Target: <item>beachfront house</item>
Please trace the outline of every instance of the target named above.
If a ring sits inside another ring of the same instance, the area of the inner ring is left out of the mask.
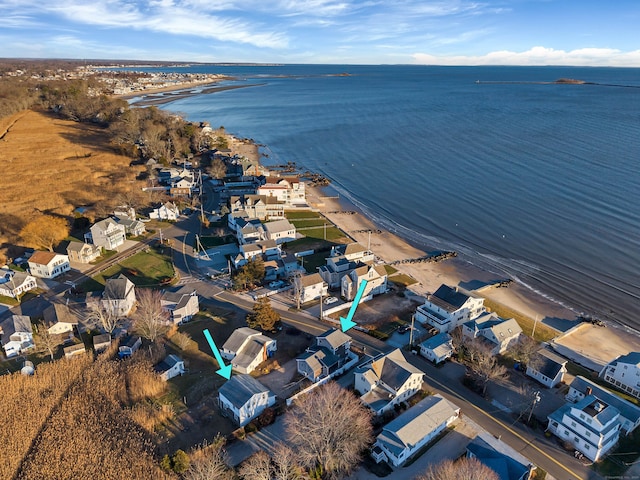
[[[91,243],[96,246],[109,250],[116,250],[126,241],[126,233],[125,226],[119,224],[115,219],[110,217],[95,223],[90,227],[90,231],[85,234],[85,242]]]
[[[28,273],[15,271],[7,268],[0,268],[0,295],[5,297],[16,298],[30,290],[37,288],[36,278]]]
[[[396,405],[412,396],[422,388],[424,372],[408,363],[401,350],[397,349],[374,361],[369,366],[355,371],[355,388],[361,395],[360,400],[369,407],[376,415],[380,415],[390,410]]]
[[[181,286],[183,287],[172,288],[164,291],[161,300],[162,309],[169,313],[171,322],[175,324],[180,325],[191,320],[199,311],[199,301],[197,291],[189,286]]]
[[[244,374],[248,374],[252,372],[263,362],[275,354],[277,348],[277,344],[276,340],[269,338],[258,331],[247,327],[242,327],[235,330],[222,347],[220,353],[223,358],[231,361],[232,368],[237,372]]]
[[[67,255],[60,254],[53,252],[35,251],[28,260],[29,271],[32,276],[47,279],[52,279],[61,275],[70,270],[69,259]]]
[[[637,398],[640,399],[640,352],[631,352],[627,354],[620,356],[605,366],[600,373],[600,377],[616,387]]]
[[[123,273],[116,277],[106,280],[105,284],[105,288],[102,299],[102,304],[105,309],[120,317],[125,317],[131,312],[136,302],[135,289],[134,285]]]
[[[223,415],[227,416],[233,420],[236,424],[242,427],[246,425],[252,420],[257,417],[267,408],[275,404],[276,399],[274,394],[257,380],[249,375],[241,374],[239,375],[234,375],[219,388],[218,393],[218,402]]]
[[[272,220],[285,218],[284,212],[285,204],[274,198],[261,195],[246,194],[231,196],[229,200],[231,214],[238,217],[244,217],[249,219]]]
[[[341,296],[348,301],[353,300],[363,280],[368,281],[363,292],[361,301],[366,301],[376,295],[386,293],[388,289],[387,282],[387,273],[383,265],[376,266],[372,265],[363,265],[363,266],[350,271],[347,275],[343,276],[341,282]]]
[[[526,375],[530,376],[548,388],[552,388],[558,385],[564,380],[564,376],[567,371],[566,365],[567,360],[548,350],[543,349],[534,354],[527,366],[526,371]]]
[[[436,364],[438,364],[443,362],[452,356],[453,350],[452,337],[447,333],[442,332],[425,340],[420,344],[420,355]]]
[[[298,372],[313,382],[316,382],[327,377],[335,376],[349,360],[350,355],[351,337],[339,330],[335,329],[330,329],[315,338],[314,343],[301,356],[296,359]]]
[[[30,317],[22,315],[11,315],[0,324],[0,340],[5,353],[6,357],[9,358],[19,355],[25,351],[34,348],[35,344],[33,338],[33,329]]]
[[[482,338],[491,348],[491,353],[495,355],[503,353],[519,341],[522,330],[517,322],[513,318],[509,319],[503,319],[494,313],[484,312],[479,316],[463,324],[462,329],[463,338],[471,339]]]
[[[474,458],[495,472],[498,476],[499,480],[528,480],[532,478],[532,474],[536,467],[532,462],[503,441],[486,432],[481,432],[466,446],[466,458]]]
[[[101,247],[85,242],[81,242],[71,241],[67,247],[66,251],[70,261],[80,263],[89,263],[97,259],[101,254]]]
[[[328,287],[318,272],[310,275],[300,276],[294,278],[294,282],[299,296],[300,296],[300,303],[303,304],[320,298],[328,294]]]
[[[330,258],[343,257],[348,260],[370,264],[374,262],[375,257],[372,251],[368,249],[356,242],[352,242],[352,243],[336,245],[331,248],[330,254]]]
[[[296,227],[286,219],[282,219],[265,223],[263,226],[266,234],[266,238],[275,241],[278,245],[287,242],[296,240]]]
[[[620,413],[621,430],[623,434],[627,435],[636,429],[640,424],[640,408],[612,392],[598,385],[586,378],[578,375],[571,383],[569,390],[565,397],[568,402],[579,402],[588,396],[593,395],[600,399],[607,404],[616,408]]]
[[[372,252],[355,242],[347,244],[334,246],[331,250],[330,256],[326,258],[326,265],[321,266],[318,272],[327,284],[330,290],[340,289],[342,284],[342,279],[352,271],[367,264],[372,264],[374,260],[374,256]]]
[[[417,307],[415,314],[415,319],[421,323],[435,327],[440,332],[444,332],[449,333],[458,326],[480,315],[484,310],[483,299],[461,291],[458,287],[453,288],[443,284],[432,294],[428,295],[424,304]]]
[[[272,177],[270,176],[265,178],[265,183],[257,188],[256,193],[264,196],[268,198],[272,198],[288,206],[306,205],[306,194],[304,182],[300,181],[299,177]]]
[[[372,449],[372,455],[377,462],[388,461],[396,467],[401,467],[416,453],[433,440],[459,417],[460,408],[447,400],[438,393],[425,398],[386,425],[377,437]]]

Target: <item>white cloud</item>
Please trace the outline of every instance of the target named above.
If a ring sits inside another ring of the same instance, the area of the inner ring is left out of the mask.
[[[602,48],[585,48],[568,51],[537,46],[523,52],[517,52],[505,50],[491,52],[484,55],[475,56],[455,55],[451,56],[417,53],[412,55],[415,64],[436,65],[537,65],[543,66],[547,65],[562,66],[605,66],[640,67],[640,50],[624,52],[616,49]]]

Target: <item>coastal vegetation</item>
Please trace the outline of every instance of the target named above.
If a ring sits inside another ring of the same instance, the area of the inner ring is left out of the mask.
[[[494,312],[502,318],[514,318],[522,329],[524,334],[532,337],[539,342],[547,342],[556,337],[559,332],[551,327],[541,322],[530,318],[525,315],[495,301],[485,297],[484,301],[484,305],[489,311]]]

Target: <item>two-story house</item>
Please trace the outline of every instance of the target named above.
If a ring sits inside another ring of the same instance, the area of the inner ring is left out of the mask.
[[[384,266],[380,265],[376,266],[372,265],[362,265],[364,266],[352,270],[341,279],[341,295],[348,301],[353,300],[363,280],[366,280],[367,282],[362,295],[362,299],[369,299],[376,295],[386,293],[388,288],[387,283],[387,274]]]
[[[462,329],[462,334],[464,338],[474,339],[475,338],[483,338],[491,347],[491,351],[493,355],[501,354],[510,348],[518,342],[522,332],[521,328],[515,319],[503,319],[494,313],[484,312],[479,316],[463,324]]]
[[[230,360],[233,370],[243,374],[248,374],[255,370],[261,363],[265,361],[275,353],[277,349],[277,344],[276,340],[269,338],[258,331],[247,327],[242,327],[235,330],[225,343],[220,351],[221,356],[226,360]]]
[[[335,329],[330,329],[315,338],[314,344],[307,349],[305,353],[296,359],[298,372],[306,377],[313,382],[316,382],[323,378],[331,376],[341,369],[348,361],[351,343],[351,337],[339,330]]]
[[[85,234],[85,242],[87,242],[107,250],[116,250],[126,241],[126,230],[124,225],[120,225],[114,218],[107,218],[91,225],[89,232]]]
[[[149,218],[154,219],[170,221],[176,221],[180,214],[178,207],[172,202],[166,202],[160,206],[153,209],[149,214]]]
[[[2,268],[0,271],[0,295],[12,298],[17,298],[22,294],[34,289],[37,288],[36,278],[33,276],[25,272],[19,272],[6,268]]]
[[[199,300],[196,290],[187,286],[180,287],[166,290],[163,294],[161,301],[162,308],[169,313],[171,321],[175,324],[180,325],[191,320],[199,311]]]
[[[219,388],[218,393],[218,401],[223,414],[229,417],[239,426],[244,426],[257,417],[267,408],[275,404],[275,395],[266,387],[249,375],[241,374],[239,375],[234,375]]]
[[[367,264],[373,264],[374,260],[374,254],[369,250],[356,242],[347,244],[334,246],[331,250],[330,256],[326,258],[326,264],[319,268],[319,273],[328,285],[329,290],[340,289],[342,284],[342,279],[352,271]]]
[[[67,247],[67,254],[71,262],[84,263],[89,263],[97,259],[101,254],[101,247],[88,243],[71,241]]]
[[[314,273],[314,274],[296,277],[294,281],[297,290],[300,297],[300,303],[304,304],[304,303],[315,300],[327,295],[328,291],[328,287],[319,273]]]
[[[266,238],[274,241],[279,244],[296,240],[296,227],[286,219],[282,219],[264,223],[264,227]]]
[[[374,361],[368,367],[355,371],[355,388],[361,395],[360,399],[378,415],[390,410],[397,404],[408,399],[422,388],[424,372],[408,363],[401,350],[397,349]]]
[[[457,288],[453,288],[446,285],[441,285],[434,293],[428,296],[424,304],[416,308],[415,319],[423,324],[427,324],[436,328],[441,332],[449,333],[458,326],[480,315],[484,310],[484,299],[472,295],[461,291]]]
[[[620,356],[605,366],[600,373],[600,377],[618,388],[639,399],[640,399],[640,352],[631,352],[627,354]]]
[[[35,251],[28,260],[29,271],[32,276],[41,278],[52,279],[61,275],[70,270],[70,265],[68,255],[59,254],[54,252]]]
[[[105,285],[105,289],[102,298],[102,304],[105,309],[121,317],[127,316],[131,311],[136,303],[135,286],[123,273],[116,277],[106,280]]]
[[[33,329],[30,317],[22,315],[12,315],[4,320],[0,326],[0,337],[2,345],[5,351],[6,357],[10,358],[19,354],[36,346],[33,340]]]
[[[67,305],[58,303],[54,303],[48,307],[43,312],[43,318],[49,334],[54,335],[61,334],[69,332],[73,332],[74,326],[78,325],[79,321],[78,317],[71,311]]]

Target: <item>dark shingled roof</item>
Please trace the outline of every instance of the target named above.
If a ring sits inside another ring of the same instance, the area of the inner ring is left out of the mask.
[[[457,310],[469,299],[469,296],[455,289],[443,284],[433,294],[429,296],[429,300],[433,303],[450,312]]]

